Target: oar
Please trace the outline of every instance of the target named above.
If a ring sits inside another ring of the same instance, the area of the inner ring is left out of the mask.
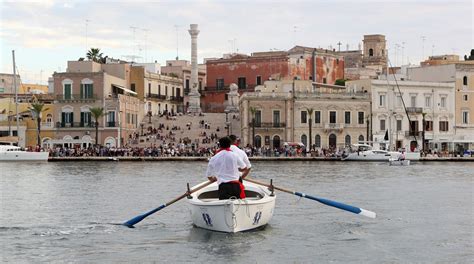
[[[187,196],[189,194],[197,191],[211,184],[212,182],[213,181],[209,181],[205,183],[192,190],[189,191],[170,201],[161,205],[158,207],[144,214],[135,217],[124,223],[122,224],[130,228],[133,228],[135,224],[139,223],[141,221],[152,214],[153,214],[162,209],[180,200]]]
[[[338,202],[322,198],[320,198],[303,193],[292,191],[279,187],[273,185],[273,188],[281,191],[299,196],[305,198],[317,201],[323,204],[330,206],[347,211],[357,214],[365,216],[371,218],[376,218],[376,213],[371,211],[356,207]],[[270,187],[271,185],[259,182],[252,179],[246,178],[244,180],[257,184],[265,186]]]

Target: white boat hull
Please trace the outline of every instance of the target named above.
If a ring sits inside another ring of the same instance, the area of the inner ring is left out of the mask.
[[[410,165],[410,160],[389,160],[389,165],[392,166],[406,166]]]
[[[356,152],[349,153],[347,156],[342,158],[342,160],[349,161],[388,161],[391,159],[398,159],[399,154],[401,153],[395,152],[377,153],[374,151],[362,151],[358,153]]]
[[[270,191],[265,187],[254,184],[248,182],[244,182],[246,193],[250,194],[244,199],[218,200],[216,196],[218,187],[216,182],[192,194],[192,199],[188,199],[192,220],[195,226],[206,229],[221,232],[232,233],[249,230],[261,227],[267,224],[272,218],[275,205],[276,196],[270,196]]]
[[[47,161],[49,156],[49,152],[37,152],[17,151],[4,151],[0,152],[0,161]]]

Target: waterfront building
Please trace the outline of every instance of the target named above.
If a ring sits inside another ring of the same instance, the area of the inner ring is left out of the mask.
[[[172,77],[177,77],[183,81],[184,92],[184,96],[188,95],[190,90],[191,68],[191,63],[186,60],[166,60],[166,66],[161,67],[162,74]],[[198,91],[201,93],[206,86],[206,64],[198,64]]]
[[[345,82],[348,89],[354,92],[362,92],[371,94],[372,113],[371,140],[383,148],[390,148],[390,150],[397,150],[401,148],[412,151],[422,149],[423,132],[424,130],[425,147],[432,150],[445,151],[451,150],[454,133],[455,91],[453,83],[439,82],[427,82],[399,80],[395,81],[392,77],[384,80],[361,80]],[[411,124],[409,122],[406,112],[408,112]],[[405,112],[404,103],[406,108]]]
[[[246,92],[240,97],[241,132],[243,144],[252,144],[258,147],[278,148],[283,146],[284,142],[301,142],[309,149],[310,141],[314,148],[342,148],[355,143],[366,141],[368,134],[368,121],[370,110],[370,98],[367,93],[350,91],[343,86],[332,85],[300,80],[287,80],[285,81],[267,81],[262,85],[255,87],[255,92]],[[311,124],[311,136],[310,133],[310,122]]]
[[[142,66],[134,66],[131,69],[131,90],[137,91],[137,98],[145,103],[145,107],[144,112],[147,114],[157,115],[168,112],[174,114],[174,113],[183,112],[183,83],[181,79],[152,72],[146,70],[146,67]]]
[[[211,59],[206,59],[207,73],[207,86],[203,92],[201,101],[205,112],[223,112],[225,108],[224,103],[227,99],[230,84],[237,83],[239,95],[245,92],[253,92],[256,86],[262,85],[266,80],[274,80],[285,81],[297,79],[298,80],[313,80],[319,83],[335,84],[336,80],[344,78],[344,58],[332,50],[299,46],[296,46],[287,51],[279,51],[255,52],[250,55],[240,54],[232,54],[225,58]]]
[[[454,151],[461,154],[466,150],[474,150],[474,61],[470,60],[462,61],[451,59],[449,64],[435,62],[432,55],[430,63],[431,66],[425,66],[413,68],[409,68],[407,74],[408,79],[421,81],[432,80],[440,82],[451,83],[455,85],[454,93],[455,93],[454,111],[455,115],[453,147]],[[440,61],[445,61],[442,56],[437,56],[436,58],[440,57]]]
[[[130,83],[130,65],[126,63],[112,63],[102,64],[91,61],[68,61],[67,72],[53,73],[54,93],[54,104],[55,110],[53,116],[56,132],[55,138],[47,141],[50,146],[57,145],[87,147],[97,143],[102,145],[119,147],[126,143],[133,132],[137,129],[139,121],[144,115],[143,104],[137,97],[137,93]],[[104,116],[99,119],[99,132],[98,139],[95,138],[95,122],[90,111],[92,107],[99,107],[104,109]]]

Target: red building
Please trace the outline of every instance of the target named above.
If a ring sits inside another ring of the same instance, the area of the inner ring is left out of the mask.
[[[231,82],[237,84],[241,93],[254,91],[255,86],[263,84],[267,80],[290,80],[294,79],[307,80],[314,80],[320,83],[334,84],[336,80],[344,78],[344,61],[343,56],[339,55],[334,51],[298,46],[286,51],[255,52],[250,55],[236,54],[227,58],[214,59],[206,61],[207,73],[207,86],[202,93],[201,104],[204,112],[222,112],[225,107],[224,105]]]

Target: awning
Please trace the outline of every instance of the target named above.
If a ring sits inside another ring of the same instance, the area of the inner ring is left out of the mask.
[[[131,90],[119,85],[113,84],[112,85],[112,86],[120,89],[124,91],[125,92],[135,95],[137,95],[137,93]]]

